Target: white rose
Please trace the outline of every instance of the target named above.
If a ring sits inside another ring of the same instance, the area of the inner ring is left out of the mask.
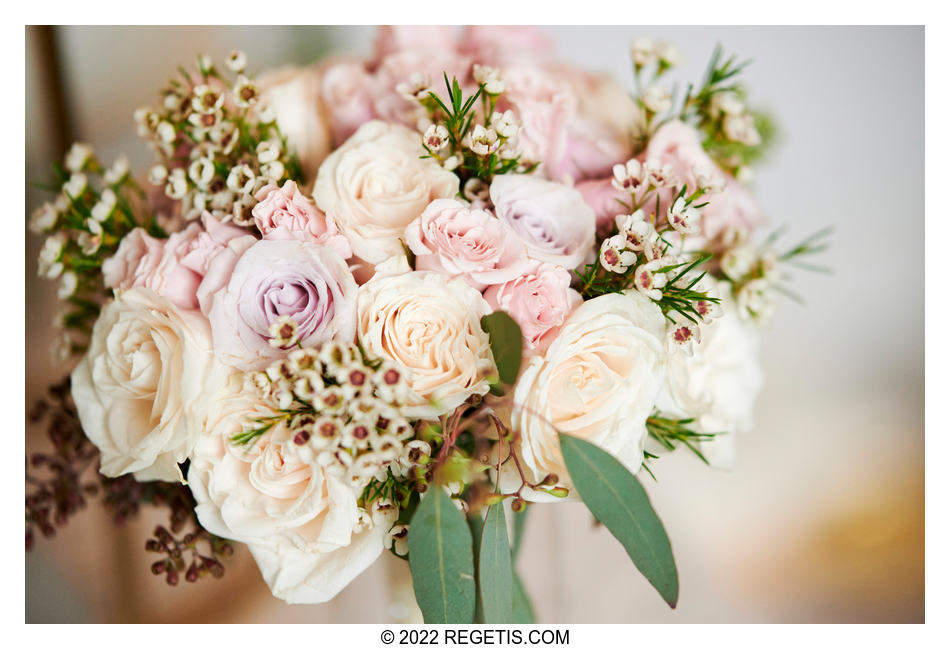
[[[530,258],[559,265],[570,270],[580,265],[592,250],[595,242],[595,213],[580,192],[571,187],[536,177],[517,174],[495,176],[490,187],[490,194],[497,216],[509,225],[526,246]]]
[[[480,326],[480,318],[492,311],[480,293],[460,278],[452,278],[436,271],[415,271],[392,276],[378,275],[358,290],[358,339],[369,353],[392,361],[408,372],[409,394],[404,412],[409,417],[433,418],[451,411],[474,394],[484,395],[489,389],[487,377],[496,371],[487,335]]]
[[[346,482],[343,472],[303,460],[284,425],[276,425],[249,446],[237,446],[230,439],[242,430],[249,418],[274,414],[241,389],[241,380],[232,380],[226,397],[219,399],[207,416],[202,437],[195,448],[188,475],[189,484],[196,501],[196,514],[203,527],[217,535],[247,543],[274,595],[290,603],[320,603],[330,600],[383,552],[385,536],[398,516],[395,507],[372,515],[357,506],[358,495]]]
[[[320,96],[321,74],[316,67],[299,68],[287,67],[270,72],[256,80],[261,90],[261,103],[271,108],[274,112],[278,126],[292,148],[299,157],[305,178],[309,183],[315,177],[320,165],[332,147],[331,135],[328,118]]]
[[[420,134],[400,125],[372,121],[365,124],[321,164],[313,194],[318,206],[333,220],[350,243],[355,255],[373,264],[379,263],[392,256],[404,254],[400,238],[408,224],[421,215],[429,203],[435,199],[455,197],[459,188],[458,178],[431,159],[420,159],[425,154]]]
[[[101,473],[113,477],[132,472],[138,480],[183,480],[178,464],[188,458],[198,438],[204,402],[214,398],[226,380],[227,372],[213,357],[208,323],[199,313],[179,310],[169,301],[146,288],[133,288],[120,294],[104,307],[93,329],[89,350],[72,374],[72,392],[84,432],[101,452]]]
[[[563,432],[596,444],[617,458],[634,474],[641,468],[646,431],[645,422],[652,411],[658,394],[665,380],[665,320],[659,308],[649,299],[633,292],[625,294],[607,294],[585,302],[572,313],[544,355],[531,358],[516,385],[513,396],[512,426],[521,435],[517,451],[529,481],[540,482],[550,473],[557,474],[560,484],[571,487],[560,449],[558,433]],[[525,489],[522,493],[526,499],[541,501],[554,498]],[[514,484],[502,485],[505,491],[520,486],[520,476]],[[506,483],[517,475],[509,470],[502,477]]]
[[[718,433],[714,439],[700,443],[700,448],[710,463],[721,468],[733,468],[735,461],[735,434],[747,432],[752,429],[754,405],[763,384],[763,372],[758,358],[759,332],[754,323],[741,319],[733,301],[724,299],[722,305],[724,315],[703,327],[701,342],[695,345],[691,358],[677,349],[669,355],[667,384],[659,400],[658,407],[663,413],[678,417],[694,418],[697,432]],[[720,295],[729,296],[729,287],[720,288]]]

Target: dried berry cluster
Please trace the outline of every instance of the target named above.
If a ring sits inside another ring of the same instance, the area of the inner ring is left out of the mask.
[[[138,514],[143,504],[167,509],[169,530],[164,526],[156,527],[153,538],[146,543],[146,550],[166,554],[166,558],[153,563],[151,569],[154,574],[165,574],[167,583],[174,586],[179,580],[179,573],[184,572],[186,581],[193,582],[208,574],[219,578],[225,571],[220,560],[234,553],[230,542],[213,535],[201,528],[194,514],[195,503],[186,485],[158,482],[140,483],[131,475],[110,479],[89,468],[97,465],[99,452],[83,433],[75,407],[71,401],[68,378],[49,388],[49,397],[36,403],[29,416],[31,423],[46,421],[48,438],[54,449],[48,453],[34,453],[28,457],[26,471],[27,493],[25,501],[26,550],[33,549],[37,533],[50,538],[87,504],[87,499],[98,496],[116,525],[123,525]]]

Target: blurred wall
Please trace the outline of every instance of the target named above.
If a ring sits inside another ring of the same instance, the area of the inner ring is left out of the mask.
[[[686,453],[656,461],[657,483],[646,484],[673,542],[681,579],[681,602],[670,612],[631,565],[621,546],[603,529],[595,529],[582,505],[533,506],[519,566],[542,622],[923,622],[923,28],[551,27],[560,57],[581,66],[608,71],[631,87],[627,49],[633,34],[675,41],[686,54],[679,84],[699,78],[714,43],[755,61],[745,75],[753,104],[772,110],[781,128],[782,140],[756,177],[756,193],[774,223],[788,223],[787,244],[829,224],[837,226],[833,249],[822,261],[833,268],[832,276],[799,272],[794,285],[808,306],[784,301],[762,344],[767,382],[759,403],[756,432],[740,439],[738,469],[729,473],[710,470]],[[141,549],[154,519],[117,532],[95,508],[75,520],[56,541],[41,541],[26,562],[27,621],[322,621],[399,621],[413,618],[411,588],[403,563],[385,556],[333,601],[321,606],[288,606],[271,598],[246,551],[238,552],[223,581],[170,588],[148,573],[148,558]],[[148,156],[134,135],[132,110],[149,102],[177,63],[190,63],[199,50],[220,59],[233,47],[245,49],[255,71],[291,62],[305,63],[329,51],[370,52],[372,28],[225,27],[221,28],[57,28],[65,93],[74,138],[94,143],[106,162],[122,150],[142,169]],[[27,235],[27,402],[63,371],[48,360],[56,284],[36,279],[35,261],[41,239]],[[42,179],[50,162],[62,154],[35,31],[27,29],[27,178]],[[29,211],[43,196],[27,188]],[[28,449],[37,445],[36,431],[28,431]]]

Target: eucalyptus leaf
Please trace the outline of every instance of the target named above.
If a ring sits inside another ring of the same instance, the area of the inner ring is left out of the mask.
[[[479,564],[479,552],[484,524],[484,521],[480,515],[468,515],[467,518],[472,537],[472,543],[474,559],[474,572],[478,576]],[[476,580],[476,601],[474,619],[474,624],[484,624],[485,620],[480,589]]]
[[[513,512],[513,522],[512,557],[513,560],[517,558],[523,541],[525,525],[530,508],[526,508],[520,512]]]
[[[485,622],[491,624],[512,623],[513,572],[511,554],[503,505],[500,503],[488,508],[481,536],[478,566],[478,579]]]
[[[640,482],[615,458],[595,445],[564,433],[559,433],[560,444],[566,467],[578,493],[591,512],[621,543],[637,568],[658,591],[671,608],[675,608],[679,591],[678,577],[669,539]]]
[[[465,624],[472,623],[475,611],[475,588],[472,537],[464,515],[456,508],[451,499],[440,487],[433,485],[426,493],[417,507],[409,527],[409,561],[415,595],[426,623],[442,623]]]
[[[511,622],[515,624],[532,624],[536,623],[533,607],[521,580],[516,573],[513,576],[513,603],[512,618]]]
[[[496,311],[481,318],[481,326],[489,335],[491,348],[500,379],[503,383],[510,385],[517,380],[522,358],[522,333],[519,325],[506,313],[502,311]]]

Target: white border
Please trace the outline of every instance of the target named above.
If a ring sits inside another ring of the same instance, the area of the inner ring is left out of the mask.
[[[25,45],[23,25],[51,23],[102,24],[196,23],[235,24],[299,21],[326,24],[351,24],[372,16],[375,22],[589,24],[737,24],[790,22],[800,24],[926,24],[926,186],[931,189],[926,196],[926,306],[927,411],[926,424],[927,549],[926,627],[815,626],[759,626],[741,625],[641,626],[635,630],[619,625],[569,625],[572,647],[701,645],[706,646],[800,646],[816,642],[823,647],[857,639],[902,646],[933,646],[947,626],[948,533],[947,518],[948,471],[941,465],[950,455],[950,429],[937,407],[947,399],[947,331],[950,315],[944,282],[938,280],[938,263],[946,257],[945,242],[950,241],[946,201],[933,190],[947,185],[947,162],[941,145],[949,143],[947,122],[948,106],[945,67],[950,58],[946,24],[933,22],[938,4],[929,2],[835,4],[825,1],[799,1],[787,3],[719,2],[620,3],[588,0],[554,12],[550,2],[538,3],[484,0],[472,3],[407,4],[374,0],[355,3],[281,2],[279,11],[268,13],[269,3],[233,1],[216,5],[175,0],[166,2],[120,3],[35,2],[7,8],[2,44],[9,64],[6,76],[17,100],[1,103],[4,121],[15,133],[24,122],[24,62]],[[257,646],[288,642],[292,633],[311,645],[380,647],[379,636],[385,625],[335,626],[275,631],[265,627],[199,628],[153,632],[116,626],[77,630],[69,627],[31,627],[25,630],[51,641],[68,642],[80,634],[98,643],[142,647],[204,642],[234,646]],[[17,520],[21,495],[20,476],[23,439],[13,430],[14,445],[4,464],[10,469],[0,473],[7,533],[0,537],[7,566],[2,608],[4,621],[24,624],[23,583],[9,566],[18,564],[23,548]],[[23,249],[16,220],[23,212],[24,139],[17,134],[15,143],[6,142],[3,178],[17,197],[6,218],[15,235],[4,239],[3,278],[22,277]],[[11,376],[4,383],[4,408],[19,422],[23,411],[23,384]],[[23,359],[24,319],[19,317],[3,320],[4,338],[18,360]],[[884,242],[876,252],[878,272],[900,272],[900,264],[919,260],[890,260]],[[14,302],[23,305],[23,282],[6,282],[16,293]],[[6,641],[21,645],[11,633]]]

